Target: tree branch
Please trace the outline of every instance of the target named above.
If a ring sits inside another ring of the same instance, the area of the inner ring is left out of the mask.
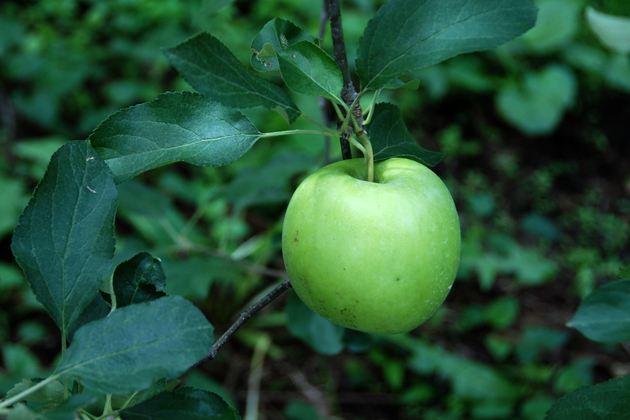
[[[349,108],[357,95],[354,85],[352,81],[349,69],[342,26],[340,0],[324,0],[327,5],[328,15],[331,27],[331,35],[333,43],[335,61],[339,66],[342,72],[343,80],[343,85],[341,97]],[[351,132],[341,134],[340,143],[343,160],[352,158],[350,146],[348,139]]]
[[[245,322],[262,309],[292,287],[289,279],[284,281],[256,303],[240,314],[239,318],[234,323],[214,344],[207,355],[192,366],[191,366],[189,370],[193,369],[208,360],[213,360],[219,350],[236,332]]]

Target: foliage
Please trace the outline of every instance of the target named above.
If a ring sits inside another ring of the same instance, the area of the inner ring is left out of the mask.
[[[283,309],[275,306],[248,322],[214,361],[183,375],[184,388],[175,379],[206,354],[213,341],[211,320],[217,331],[225,331],[240,310],[266,293],[285,273],[278,257],[282,214],[296,183],[322,163],[324,145],[317,137],[303,138],[297,130],[330,134],[312,95],[328,98],[344,113],[339,70],[331,55],[330,33],[317,37],[320,4],[293,0],[188,2],[144,0],[99,2],[66,0],[0,4],[0,109],[1,113],[0,204],[0,393],[7,400],[25,392],[32,392],[9,413],[9,418],[103,418],[117,412],[123,418],[170,417],[240,418],[234,407],[251,417],[258,409],[270,417],[282,411],[287,418],[517,418],[528,420],[547,418],[577,418],[574,412],[587,400],[594,419],[605,409],[609,418],[624,418],[628,369],[622,341],[627,339],[627,272],[618,271],[628,257],[629,227],[627,122],[630,67],[624,34],[630,11],[617,1],[539,0],[536,28],[498,48],[533,24],[534,9],[529,2],[518,2],[525,9],[501,10],[505,2],[346,1],[342,11],[350,66],[368,90],[361,97],[376,160],[400,155],[432,165],[446,181],[459,207],[463,228],[461,268],[450,299],[432,320],[409,336],[380,337],[342,329],[313,314],[292,294]],[[433,16],[426,35],[398,24],[397,12],[410,16],[418,8]],[[466,7],[478,3],[504,16],[525,16],[498,34],[495,15]],[[563,324],[572,317],[569,326],[605,344],[592,343]],[[452,54],[489,48],[493,50],[448,58]],[[272,401],[275,390],[283,392],[283,403]],[[222,60],[208,60],[207,48]],[[467,12],[469,20],[450,20]]]

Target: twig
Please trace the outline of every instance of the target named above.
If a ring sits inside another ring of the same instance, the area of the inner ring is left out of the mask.
[[[341,19],[341,15],[340,0],[324,0],[327,5],[328,15],[331,27],[331,35],[333,42],[334,54],[335,60],[341,70],[343,78],[343,86],[341,96],[345,103],[350,107],[357,95],[355,88],[350,75]],[[352,157],[350,145],[348,141],[350,133],[343,133],[340,139],[340,145],[343,159],[351,159]]]
[[[189,369],[190,370],[208,360],[213,360],[219,350],[236,332],[245,322],[262,309],[292,287],[289,279],[287,279],[260,300],[240,314],[239,318],[232,325],[214,344],[208,354]]]
[[[318,34],[319,39],[323,44],[323,39],[325,32],[326,25],[328,21],[328,10],[326,1],[324,0],[322,3],[322,8],[319,27]],[[319,97],[318,102],[322,114],[323,122],[326,127],[330,127],[330,119],[328,115],[326,99],[323,97]],[[324,166],[329,164],[330,160],[330,138],[326,136],[324,138]]]

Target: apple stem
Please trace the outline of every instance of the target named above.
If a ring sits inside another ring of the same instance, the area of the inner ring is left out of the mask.
[[[358,139],[365,149],[364,154],[365,160],[367,164],[368,173],[367,178],[368,182],[374,182],[374,160],[373,149],[371,143],[367,134],[365,131],[361,130],[357,135]]]

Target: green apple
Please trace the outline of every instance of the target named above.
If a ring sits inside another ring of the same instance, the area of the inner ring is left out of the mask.
[[[371,333],[390,334],[412,330],[431,317],[450,291],[458,268],[460,252],[460,234],[459,219],[452,197],[441,179],[424,165],[408,159],[393,158],[374,164],[374,182],[367,182],[367,168],[362,159],[345,160],[326,166],[305,179],[291,198],[284,220],[282,246],[286,270],[296,293],[309,308],[326,319],[345,327]]]

